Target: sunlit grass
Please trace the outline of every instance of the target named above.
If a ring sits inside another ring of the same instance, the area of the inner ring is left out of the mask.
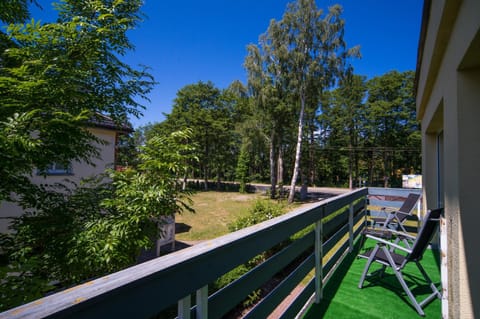
[[[250,208],[257,199],[264,198],[268,198],[260,194],[243,194],[236,192],[217,192],[212,191],[208,192],[198,192],[192,196],[193,206],[195,213],[185,212],[176,216],[176,223],[182,223],[189,227],[181,227],[188,231],[176,234],[176,239],[182,241],[193,241],[210,239],[218,237],[229,233],[228,224],[243,216],[247,215]]]
[[[251,193],[243,194],[236,192],[224,192],[208,191],[206,192],[197,192],[192,197],[195,213],[186,212],[176,215],[176,222],[180,231],[176,235],[176,240],[183,241],[195,241],[212,239],[229,233],[228,225],[239,218],[247,215],[257,199],[263,199],[267,200],[270,198],[264,193]],[[300,203],[294,203],[286,207],[285,212],[290,211],[300,206]]]

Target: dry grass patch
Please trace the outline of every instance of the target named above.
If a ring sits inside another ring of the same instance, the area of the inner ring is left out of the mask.
[[[185,212],[176,216],[176,222],[179,226],[181,232],[177,232],[176,239],[182,241],[192,241],[212,239],[223,235],[229,233],[228,224],[234,221],[239,217],[247,215],[250,208],[257,199],[266,197],[259,194],[242,194],[235,192],[220,192],[211,191],[207,192],[198,192],[192,196],[193,206],[195,213]]]

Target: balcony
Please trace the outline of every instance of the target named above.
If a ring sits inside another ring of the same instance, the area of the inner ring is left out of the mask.
[[[0,318],[151,318],[168,309],[174,309],[178,318],[222,318],[255,291],[276,277],[276,285],[246,314],[244,318],[293,318],[297,316],[305,318],[384,318],[389,317],[410,318],[418,315],[405,297],[399,285],[387,275],[381,283],[368,284],[361,291],[357,286],[365,260],[355,259],[359,248],[359,237],[369,210],[374,215],[378,206],[399,206],[399,199],[406,196],[412,190],[401,190],[362,188],[295,210],[275,219],[205,242],[80,285],[0,314]],[[209,294],[209,285],[222,275],[264,252],[268,252],[268,259],[240,278],[218,291]],[[423,264],[437,285],[440,280],[438,258],[432,249],[427,252]],[[434,300],[425,310],[427,317],[440,318],[440,300]],[[414,293],[421,295],[424,287],[420,281]],[[413,268],[408,280],[419,281]],[[367,240],[366,246],[373,244]]]

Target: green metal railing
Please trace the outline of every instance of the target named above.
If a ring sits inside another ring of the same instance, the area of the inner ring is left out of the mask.
[[[291,304],[286,308],[280,318],[291,318],[300,312],[308,302],[321,302],[323,287],[344,256],[353,249],[354,240],[361,232],[366,211],[368,188],[362,188],[293,211],[277,218],[265,222],[126,269],[21,306],[0,314],[0,318],[133,318],[149,318],[172,306],[178,307],[178,318],[220,318],[244,300],[249,294],[258,289],[281,271],[288,269],[288,273],[274,289],[251,309],[245,318],[266,318],[309,274],[314,273]],[[208,286],[224,274],[286,240],[289,244],[243,276],[210,296]],[[290,239],[296,234],[295,240]]]

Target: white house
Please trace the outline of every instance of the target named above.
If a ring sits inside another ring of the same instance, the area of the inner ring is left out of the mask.
[[[68,179],[78,184],[81,179],[101,174],[108,168],[114,168],[116,158],[118,141],[119,135],[133,131],[131,127],[127,125],[118,125],[110,118],[106,116],[102,116],[97,119],[90,121],[90,125],[87,129],[91,132],[98,138],[106,142],[105,145],[98,145],[100,156],[92,159],[93,165],[88,164],[84,162],[73,162],[68,167],[64,167],[53,162],[47,170],[46,175],[40,174],[35,170],[32,174],[31,180],[37,184],[53,184]],[[12,217],[19,217],[24,211],[18,206],[9,202],[2,202],[0,205],[0,233],[8,232],[8,227]]]
[[[480,318],[480,249],[478,245],[480,232],[480,197],[477,192],[480,188],[480,0],[425,0],[422,27],[418,53],[416,85],[417,117],[421,120],[424,187],[424,197],[428,208],[444,206],[445,214],[441,224],[441,265],[443,294],[442,305],[442,318]]]

